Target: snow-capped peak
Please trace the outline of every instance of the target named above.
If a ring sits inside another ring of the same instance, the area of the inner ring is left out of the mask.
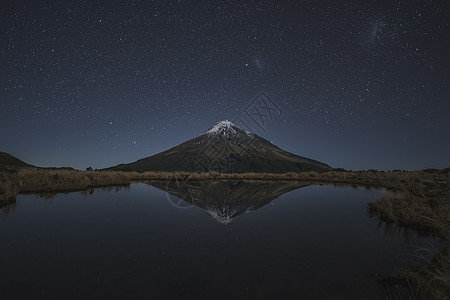
[[[231,122],[227,120],[223,120],[223,121],[218,122],[205,132],[202,134],[209,136],[223,136],[228,138],[229,137],[236,136],[242,134],[250,135],[251,133],[244,130],[240,128]]]
[[[232,127],[238,127],[231,122],[227,120],[225,120],[223,121],[218,122],[208,130],[204,133],[209,134],[216,134],[222,131],[232,131],[230,132],[237,131]]]

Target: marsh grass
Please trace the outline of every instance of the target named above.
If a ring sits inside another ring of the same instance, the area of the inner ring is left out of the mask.
[[[376,280],[385,286],[386,290],[391,291],[395,290],[398,285],[406,286],[410,291],[410,299],[450,299],[450,188],[448,183],[450,179],[448,169],[447,172],[436,172],[424,171],[419,174],[407,174],[403,177],[395,178],[395,182],[391,183],[390,188],[384,197],[369,204],[368,209],[370,215],[375,216],[388,224],[394,224],[403,228],[413,229],[419,232],[425,232],[442,241],[444,248],[440,251],[431,251],[427,249],[421,249],[425,252],[433,253],[430,258],[421,257],[424,263],[412,265],[402,272],[398,274],[386,276],[376,276]]]
[[[418,254],[416,258],[419,262],[409,266],[400,273],[392,275],[374,275],[374,279],[382,285],[386,291],[387,299],[434,299],[445,300],[450,299],[450,281],[449,264],[450,260],[448,247],[441,251],[432,251],[427,248],[421,249],[425,254]],[[398,297],[401,291],[408,291],[408,297]]]

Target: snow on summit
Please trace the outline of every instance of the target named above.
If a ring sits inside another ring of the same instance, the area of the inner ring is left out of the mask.
[[[221,136],[230,137],[245,134],[250,136],[250,132],[248,132],[240,128],[231,122],[227,120],[223,120],[223,121],[218,122],[210,128],[210,129],[203,133],[203,135],[212,136]]]
[[[236,130],[232,127],[238,127],[231,122],[227,120],[222,121],[218,122],[208,130],[204,133],[206,134],[213,135],[219,134],[217,133],[228,131],[235,132]]]

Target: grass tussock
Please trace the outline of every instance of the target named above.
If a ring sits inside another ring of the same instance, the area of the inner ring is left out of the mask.
[[[424,171],[420,173],[404,174],[390,183],[390,188],[384,197],[368,205],[369,214],[376,216],[385,222],[427,233],[442,241],[445,249],[433,255],[429,262],[419,265],[409,266],[404,272],[394,275],[377,277],[377,280],[388,288],[400,284],[409,288],[411,295],[411,299],[450,299],[450,188],[449,184],[450,178],[450,172],[436,172]]]

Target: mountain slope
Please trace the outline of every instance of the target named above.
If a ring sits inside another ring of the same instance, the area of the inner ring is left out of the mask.
[[[217,123],[208,130],[199,136],[161,153],[127,164],[122,164],[108,169],[111,170],[150,171],[178,171],[201,172],[214,171],[226,173],[259,172],[267,172],[274,173],[306,171],[310,170],[323,171],[332,169],[328,165],[320,162],[284,151],[258,135],[247,132],[226,120]]]
[[[28,164],[13,156],[5,152],[0,152],[0,167],[33,167],[33,166]]]

